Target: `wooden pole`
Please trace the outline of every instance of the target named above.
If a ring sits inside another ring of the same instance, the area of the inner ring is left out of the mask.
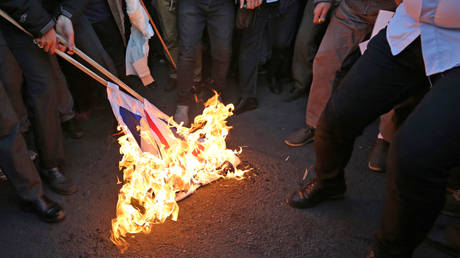
[[[95,68],[114,82],[124,89],[133,96],[139,100],[143,102],[144,98],[115,76],[102,66],[88,56],[83,52],[74,46],[73,51],[84,60]],[[58,55],[91,77],[105,86],[107,86],[107,81],[71,57],[65,53],[57,49],[56,52]],[[33,38],[33,35],[24,28],[11,17],[7,13],[0,9],[0,16],[1,16],[21,30]],[[61,36],[57,34],[57,37],[62,43],[67,44],[66,40]]]
[[[144,3],[143,4],[143,0],[139,0],[148,17],[151,24],[163,47],[170,61],[174,68],[175,70],[176,68],[176,64],[171,55],[160,33],[148,11]]]
[[[95,68],[114,82],[124,89],[133,96],[139,100],[142,101],[145,99],[118,78],[105,68],[99,64],[76,47],[74,45],[73,52],[80,57],[86,62]],[[67,44],[66,40],[61,36],[57,34],[57,38],[62,42],[65,44]]]

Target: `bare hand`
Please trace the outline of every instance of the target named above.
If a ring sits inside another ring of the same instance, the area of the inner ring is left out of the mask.
[[[35,39],[35,41],[39,46],[41,48],[46,52],[49,52],[50,54],[54,54],[56,50],[57,45],[57,41],[56,34],[55,30],[52,28],[47,32],[37,39]]]
[[[321,24],[325,22],[326,18],[327,15],[329,10],[332,5],[330,2],[319,2],[315,7],[313,14],[314,13],[313,23],[317,24]]]
[[[73,54],[74,40],[74,32],[72,22],[69,18],[65,17],[67,16],[60,15],[56,23],[56,31],[59,35],[63,36],[66,41],[66,47],[61,44],[60,45],[60,49],[65,52],[65,48],[67,48],[69,54]]]
[[[261,5],[262,4],[262,0],[241,0],[240,3],[240,8],[244,8],[244,4],[246,1],[246,9],[254,9]]]

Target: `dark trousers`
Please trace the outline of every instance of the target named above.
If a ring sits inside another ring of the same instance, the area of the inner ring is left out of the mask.
[[[193,83],[194,73],[197,56],[200,51],[201,41],[205,27],[207,28],[211,47],[212,63],[211,78],[214,82],[215,90],[222,91],[225,86],[226,77],[230,63],[232,42],[232,37],[234,24],[235,6],[234,1],[230,0],[192,0],[188,1],[179,1],[178,6],[179,48],[179,57],[177,69],[178,76],[177,80],[178,88],[178,97],[177,101],[178,105],[189,105],[192,100],[192,95],[191,91]]]
[[[30,105],[31,117],[35,138],[35,145],[37,146],[41,164],[45,168],[51,168],[56,167],[64,161],[64,155],[63,140],[58,110],[57,91],[56,81],[54,80],[53,63],[56,56],[51,56],[33,44],[31,37],[27,35],[12,25],[2,21],[0,24],[5,39],[10,49],[24,74],[25,87],[24,90],[28,105]]]
[[[69,87],[74,97],[76,109],[80,112],[88,111],[94,104],[94,98],[97,96],[105,96],[105,89],[97,82],[89,77],[74,66],[63,60],[60,63],[65,73],[67,78],[73,78],[68,81]],[[103,46],[91,24],[88,20],[86,16],[82,15],[74,25],[75,37],[75,45],[78,48],[91,58],[113,74],[118,76],[114,63]],[[88,64],[87,64],[75,55],[73,57],[80,61],[91,69],[105,78],[106,77]],[[117,40],[119,34],[118,32],[108,38],[117,38],[113,40]],[[120,53],[123,59],[124,53]],[[110,27],[106,29],[110,31]],[[61,94],[60,98],[63,98]]]
[[[270,66],[270,74],[277,75],[286,57],[289,53],[289,49],[295,36],[298,10],[297,9],[300,4],[297,0],[284,15],[279,14],[279,8],[277,3],[263,4],[255,10],[255,14],[253,18],[252,24],[241,32],[239,60],[239,82],[242,92],[242,98],[256,97],[258,71],[258,67],[263,56],[261,56],[265,33],[269,33],[270,46],[273,51]]]
[[[43,194],[41,181],[38,173],[32,161],[30,160],[25,142],[19,129],[19,123],[15,113],[7,95],[3,85],[0,80],[0,167],[14,187],[18,195],[24,200],[34,200],[38,198]]]
[[[328,14],[325,22],[321,24],[317,24],[313,23],[314,14],[313,13],[315,5],[314,1],[309,0],[306,5],[304,11],[301,23],[298,30],[296,38],[292,63],[292,77],[294,81],[294,86],[299,89],[307,89],[311,86],[313,75],[313,62],[317,51],[328,26],[329,22],[335,11],[336,7],[334,4]]]
[[[397,132],[392,142],[387,161],[387,184],[383,220],[377,239],[378,250],[399,257],[408,257],[430,229],[443,205],[448,170],[460,164],[460,133],[460,121],[458,117],[460,90],[458,83],[460,76],[460,68],[453,68],[445,73],[432,87]],[[345,167],[351,155],[355,139],[367,125],[405,99],[426,89],[429,85],[425,72],[420,40],[416,40],[397,56],[392,56],[386,37],[386,30],[382,30],[369,44],[368,49],[352,68],[332,96],[320,119],[315,137],[315,148],[317,160],[315,165],[319,180],[324,184],[336,180],[343,180]]]

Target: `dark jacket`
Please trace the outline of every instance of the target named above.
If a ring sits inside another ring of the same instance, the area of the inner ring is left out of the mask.
[[[73,21],[78,18],[87,2],[87,0],[42,0],[44,1],[36,0],[0,0],[0,8],[10,15],[17,21],[36,38],[40,37],[54,27],[55,23],[54,19],[61,14],[69,18]]]

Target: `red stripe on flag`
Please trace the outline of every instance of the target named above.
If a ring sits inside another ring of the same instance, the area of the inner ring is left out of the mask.
[[[144,109],[144,112],[146,116],[149,127],[151,128],[158,137],[163,145],[165,145],[165,148],[168,149],[169,147],[169,145],[167,141],[153,121],[151,119],[147,112]]]

